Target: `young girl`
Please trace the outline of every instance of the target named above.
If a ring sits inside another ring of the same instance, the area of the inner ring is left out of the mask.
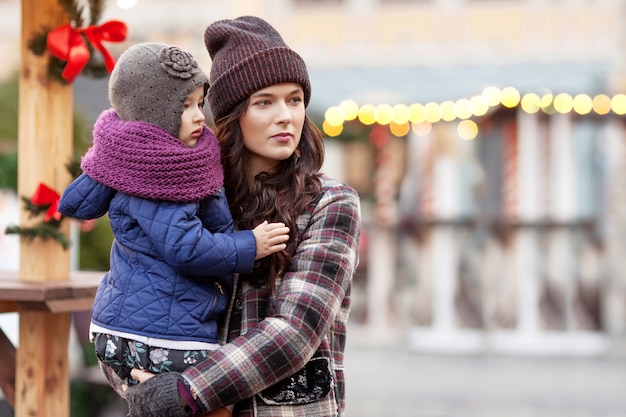
[[[287,46],[274,28],[262,19],[246,16],[237,19],[214,22],[205,31],[205,43],[212,59],[208,100],[215,119],[215,130],[221,145],[225,174],[225,186],[236,227],[246,228],[262,219],[281,220],[290,228],[291,236],[287,250],[265,257],[252,273],[237,276],[223,336],[227,342],[206,359],[182,372],[151,376],[142,372],[132,371],[143,382],[125,390],[131,417],[182,416],[198,415],[235,402],[233,416],[300,416],[315,417],[344,415],[344,377],[343,360],[352,278],[358,262],[358,244],[360,229],[360,200],[354,189],[320,173],[323,160],[322,135],[306,115],[311,89],[305,64],[301,57]]]
[[[111,76],[108,90],[112,109],[103,112],[94,125],[94,143],[80,162],[84,173],[63,192],[58,211],[68,216],[84,219],[100,217],[108,211],[115,240],[111,249],[110,268],[97,291],[92,312],[91,332],[101,364],[111,384],[116,389],[122,384],[137,383],[129,376],[132,368],[157,372],[180,371],[205,358],[218,346],[218,322],[225,310],[232,287],[232,272],[251,272],[255,260],[285,249],[288,229],[281,223],[262,223],[252,230],[233,233],[233,223],[223,189],[223,175],[218,142],[205,123],[203,107],[208,80],[192,56],[176,47],[153,43],[134,45],[121,55]]]

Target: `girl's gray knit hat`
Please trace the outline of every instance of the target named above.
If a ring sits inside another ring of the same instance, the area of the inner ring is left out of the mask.
[[[109,99],[114,110],[122,120],[128,120],[145,122],[159,126],[178,139],[181,123],[181,118],[185,101],[191,92],[199,86],[204,86],[205,94],[208,88],[208,78],[200,68],[192,55],[174,46],[157,43],[140,43],[130,47],[119,57],[109,80]]]

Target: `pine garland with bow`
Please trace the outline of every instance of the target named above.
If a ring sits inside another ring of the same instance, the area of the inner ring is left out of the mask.
[[[58,203],[60,199],[60,195],[54,190],[41,182],[32,197],[22,197],[25,208],[31,218],[43,215],[43,219],[38,223],[31,227],[9,226],[5,229],[5,234],[17,234],[30,241],[39,238],[43,240],[47,240],[51,239],[58,242],[65,249],[70,248],[70,241],[59,229],[65,217],[57,211]],[[75,179],[81,172],[78,162],[74,161],[65,166]]]
[[[102,42],[120,42],[125,40],[127,32],[126,24],[120,21],[113,20],[97,26],[103,12],[103,0],[88,0],[90,16],[88,26],[84,27],[85,21],[83,17],[84,7],[79,5],[75,0],[58,0],[59,5],[70,15],[70,23],[55,28],[45,27],[29,39],[28,46],[33,53],[39,56],[43,55],[47,50],[50,54],[48,65],[48,76],[62,83],[71,83],[81,72],[92,78],[102,78],[112,71],[116,61],[104,46]],[[94,53],[94,49],[98,50],[103,58],[102,62]]]

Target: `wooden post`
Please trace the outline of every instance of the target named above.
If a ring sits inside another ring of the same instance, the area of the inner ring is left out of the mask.
[[[38,185],[42,182],[60,193],[71,180],[66,167],[72,156],[72,115],[73,109],[71,85],[64,85],[48,76],[48,55],[37,56],[27,46],[32,36],[46,28],[52,29],[68,22],[70,18],[59,5],[58,0],[22,0],[21,41],[21,61],[19,85],[18,164],[18,195],[23,196],[32,196]],[[20,321],[16,371],[16,396],[15,417],[60,417],[69,416],[69,392],[68,347],[70,324],[70,313],[55,313],[21,310],[19,314]],[[20,280],[39,282],[69,280],[69,251],[64,250],[57,242],[38,239],[32,241],[22,240],[20,246]],[[27,227],[40,220],[32,219],[23,209],[20,224]],[[61,230],[67,235],[70,229],[66,221]]]

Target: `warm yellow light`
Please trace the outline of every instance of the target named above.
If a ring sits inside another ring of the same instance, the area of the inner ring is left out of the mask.
[[[398,137],[403,137],[407,135],[409,133],[410,129],[410,125],[408,122],[400,124],[396,123],[392,121],[389,125],[390,130],[392,134]]]
[[[324,133],[330,137],[335,137],[341,134],[343,130],[343,125],[336,126],[328,124],[325,120],[322,125]]]
[[[455,119],[456,117],[456,112],[455,103],[452,101],[448,100],[443,102],[440,105],[440,109],[441,119],[445,121],[451,121]]]
[[[626,94],[619,93],[621,94],[617,94],[612,98],[611,103],[611,107],[614,113],[618,115],[622,115],[626,114]]]
[[[573,99],[573,109],[577,114],[584,115],[588,114],[592,109],[592,100],[590,96],[586,94],[577,94]]]
[[[458,123],[457,130],[458,135],[463,139],[468,140],[475,139],[478,133],[478,126],[474,121],[470,120],[464,120]]]
[[[408,124],[410,115],[409,109],[405,104],[399,104],[392,107],[392,122],[399,125]]]
[[[429,121],[424,121],[420,123],[413,123],[411,127],[412,130],[416,135],[421,136],[425,136],[429,134],[432,130],[432,125]]]
[[[366,104],[361,106],[358,113],[358,117],[359,121],[365,125],[370,125],[376,122],[375,116],[376,110],[375,106],[370,104]]]
[[[532,114],[538,112],[540,108],[541,100],[537,94],[533,93],[527,93],[522,97],[521,102],[521,107],[524,112]]]
[[[386,125],[390,123],[392,119],[392,107],[386,104],[383,104],[376,107],[375,117],[377,123],[382,125]]]
[[[488,105],[492,107],[496,106],[500,104],[502,99],[502,91],[498,87],[492,86],[488,86],[483,90],[482,95]]]
[[[570,94],[564,93],[559,93],[554,97],[553,104],[555,110],[560,113],[563,114],[569,113],[573,107],[573,99]]]
[[[457,100],[455,104],[456,114],[459,119],[467,119],[471,117],[472,115],[472,106],[470,100],[465,98]]]
[[[332,106],[327,109],[325,113],[325,120],[329,125],[334,126],[338,126],[343,125],[345,120],[343,111],[337,106]]]
[[[520,93],[516,88],[512,87],[507,87],[502,90],[502,96],[501,101],[502,105],[508,108],[512,108],[518,105],[520,101]]]
[[[359,109],[357,103],[352,100],[345,100],[340,103],[339,107],[343,112],[343,116],[346,121],[351,121],[357,118]]]
[[[611,99],[607,95],[603,94],[599,94],[594,97],[592,103],[593,111],[600,115],[604,115],[610,112],[611,108]]]
[[[438,103],[432,102],[428,102],[424,107],[424,116],[425,120],[431,123],[435,123],[441,121],[440,107]]]
[[[547,114],[553,114],[554,110],[552,106],[553,104],[554,95],[550,92],[545,92],[541,97],[541,101],[540,105],[542,110]]]
[[[486,114],[489,109],[489,106],[487,102],[483,96],[474,96],[470,99],[472,110],[472,114],[476,116],[482,116]]]
[[[409,121],[413,123],[420,123],[425,120],[424,119],[424,108],[421,104],[417,103],[416,103],[409,105]]]

